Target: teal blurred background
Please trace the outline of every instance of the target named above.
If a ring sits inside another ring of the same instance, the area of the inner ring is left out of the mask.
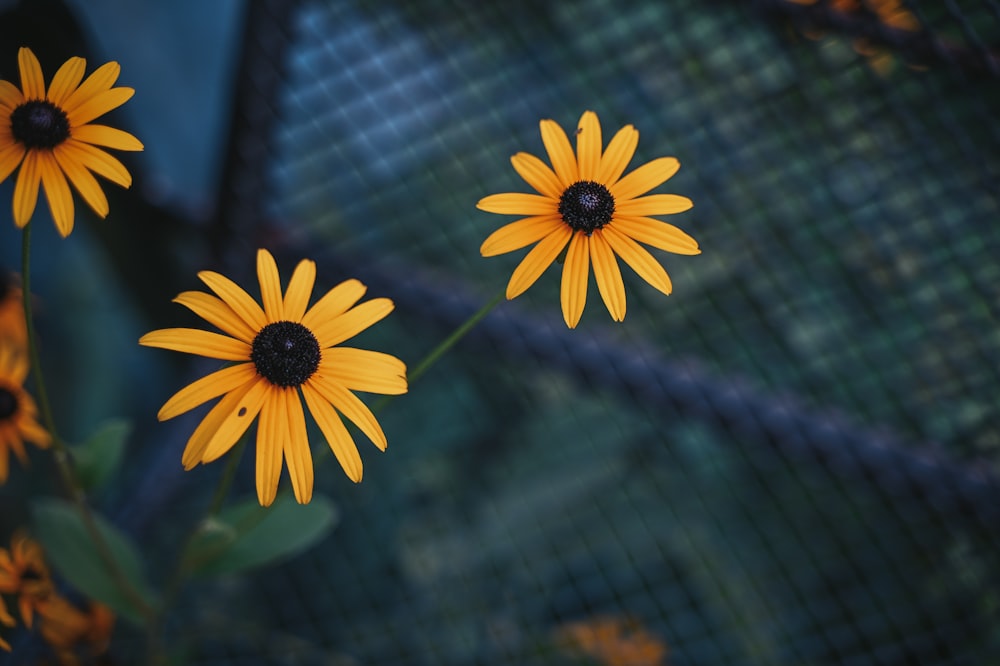
[[[1000,263],[1000,125],[1000,2],[904,2],[923,28],[915,33],[885,26],[871,4],[853,12],[784,1],[536,2],[154,2],[40,0],[0,3],[0,75],[16,81],[16,48],[29,44],[50,73],[69,55],[86,55],[89,69],[114,58],[137,96],[111,117],[146,143],[145,153],[123,156],[136,181],[127,193],[107,185],[112,212],[104,222],[79,213],[76,232],[60,241],[40,206],[33,255],[45,370],[56,379],[53,398],[65,435],[79,440],[112,416],[134,422],[125,477],[96,500],[102,510],[146,547],[151,571],[167,559],[213,490],[220,464],[182,472],[179,455],[201,412],[159,425],[154,416],[163,400],[214,365],[137,346],[138,336],[152,328],[197,324],[171,297],[199,286],[195,272],[214,268],[250,286],[256,247],[272,249],[286,278],[302,256],[319,262],[318,290],[356,276],[398,309],[357,344],[397,354],[412,366],[452,329],[504,287],[519,257],[480,258],[479,244],[507,219],[474,208],[487,193],[528,190],[508,162],[518,150],[544,156],[537,121],[548,117],[571,129],[585,109],[599,113],[606,137],[630,122],[642,135],[632,165],[673,154],[683,167],[661,190],[693,198],[695,209],[669,219],[700,241],[700,257],[658,254],[674,281],[674,294],[665,298],[626,270],[628,317],[613,325],[593,285],[582,323],[572,332],[562,324],[555,268],[515,302],[506,302],[380,417],[390,442],[384,455],[359,437],[366,479],[356,487],[327,459],[316,485],[339,505],[338,528],[312,551],[256,575],[191,586],[170,629],[186,664],[580,664],[553,639],[567,623],[602,617],[631,618],[669,647],[669,664],[976,665],[1000,662],[1000,426]],[[45,489],[46,458],[37,454],[31,471],[0,488],[5,531],[26,516],[26,497]],[[0,262],[19,266],[20,238],[5,205],[0,208]],[[112,655],[127,664],[138,640],[125,628]],[[246,456],[236,489],[253,493],[252,456]],[[30,663],[36,646],[24,639],[10,663]],[[859,37],[883,46],[880,58],[859,54]]]

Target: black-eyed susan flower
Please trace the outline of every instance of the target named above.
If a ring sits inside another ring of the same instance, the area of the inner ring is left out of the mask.
[[[539,193],[505,193],[488,196],[478,201],[477,208],[494,213],[529,216],[497,229],[481,246],[482,256],[494,256],[534,245],[512,274],[505,294],[510,300],[527,290],[566,249],[561,285],[561,302],[564,319],[570,328],[577,326],[585,306],[591,263],[601,297],[615,321],[624,320],[626,305],[624,285],[616,255],[622,258],[641,278],[666,295],[673,290],[666,271],[640,243],[674,253],[692,255],[701,253],[696,241],[677,227],[649,216],[679,213],[692,208],[690,199],[674,194],[643,195],[671,178],[681,166],[673,156],[656,159],[621,177],[637,148],[638,132],[629,124],[617,132],[603,152],[601,129],[597,115],[589,110],[582,115],[576,133],[576,155],[563,128],[551,120],[541,120],[541,136],[553,168],[531,154],[521,152],[510,158],[516,172]]]
[[[123,187],[131,186],[131,176],[123,164],[100,147],[131,151],[143,150],[143,145],[130,133],[90,122],[125,103],[135,92],[130,87],[113,87],[121,71],[116,61],[104,64],[83,81],[86,61],[78,57],[70,58],[57,71],[47,90],[39,61],[29,48],[21,47],[18,55],[21,89],[7,81],[0,80],[0,183],[20,165],[13,196],[13,214],[16,225],[22,229],[30,221],[36,206],[39,188],[43,187],[58,232],[65,238],[71,233],[74,223],[74,202],[67,181],[72,184],[92,210],[103,219],[109,212],[108,200],[93,174],[99,175]]]
[[[8,594],[16,596],[20,615],[26,627],[31,628],[34,613],[53,593],[53,585],[42,547],[21,530],[13,535],[10,550],[0,549],[0,593]]]
[[[29,366],[25,352],[11,344],[0,341],[0,483],[6,482],[9,470],[9,455],[12,450],[24,466],[28,462],[24,442],[28,441],[41,448],[47,448],[50,443],[49,433],[37,422],[37,408],[33,399],[24,389],[23,384],[28,372]]]
[[[38,605],[39,631],[43,639],[55,652],[60,664],[73,665],[82,663],[80,655],[93,657],[102,654],[106,651],[114,628],[115,616],[105,605],[92,602],[84,610],[62,596],[54,594]]]
[[[555,636],[557,644],[572,653],[588,657],[596,663],[608,666],[665,666],[668,653],[666,644],[648,631],[637,621],[627,618],[600,616],[565,624],[558,628]]]
[[[374,415],[352,391],[386,394],[405,394],[407,386],[403,361],[384,353],[339,345],[387,316],[395,306],[388,298],[377,298],[358,304],[367,288],[355,279],[340,283],[307,309],[315,279],[315,263],[305,259],[298,264],[282,297],[280,278],[273,256],[264,249],[257,251],[257,271],[263,308],[247,292],[224,276],[206,270],[198,276],[215,294],[187,291],[175,299],[224,333],[178,328],[153,331],[140,338],[140,344],[200,355],[234,363],[185,387],[166,402],[157,415],[160,420],[169,419],[222,395],[189,438],[181,463],[187,469],[216,460],[229,450],[259,415],[256,442],[256,486],[260,504],[269,506],[275,497],[284,456],[298,503],[310,502],[313,485],[313,466],[300,395],[347,475],[356,483],[362,479],[362,462],[356,447],[339,414],[343,414],[382,451],[388,443]]]
[[[21,289],[14,275],[8,272],[0,270],[0,345],[7,344],[24,349],[27,344],[27,330]]]

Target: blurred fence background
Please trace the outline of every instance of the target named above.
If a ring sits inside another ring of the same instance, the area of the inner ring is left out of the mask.
[[[180,471],[179,454],[196,417],[155,424],[158,404],[205,368],[135,346],[139,334],[185,317],[169,298],[196,285],[194,271],[214,267],[247,283],[257,246],[273,249],[285,273],[303,255],[319,261],[319,288],[353,275],[396,302],[398,311],[363,340],[413,363],[506,284],[516,257],[480,258],[479,244],[506,219],[475,210],[479,197],[526,189],[507,161],[517,150],[543,155],[537,120],[551,117],[570,129],[586,108],[598,112],[607,134],[630,122],[642,133],[634,164],[664,155],[678,156],[683,168],[662,190],[690,196],[695,209],[671,219],[701,242],[700,257],[660,256],[675,284],[668,299],[628,273],[628,317],[613,325],[593,289],[582,323],[572,332],[561,323],[556,275],[548,273],[524,297],[504,303],[381,417],[391,445],[384,455],[360,441],[366,478],[355,487],[328,460],[316,484],[340,506],[338,529],[314,550],[258,575],[190,589],[174,633],[190,664],[571,664],[587,657],[567,647],[583,628],[605,641],[602,664],[977,665],[1000,662],[1000,215],[1000,3],[989,0],[752,0],[393,2],[290,1],[141,3],[44,1],[7,7],[3,66],[11,69],[21,34],[54,63],[82,49],[92,63],[115,58],[138,95],[121,122],[144,140],[148,151],[133,158],[136,187],[116,195],[108,221],[84,224],[71,243],[40,237],[38,291],[49,312],[79,313],[74,327],[43,319],[47,359],[66,379],[69,422],[82,433],[107,416],[130,414],[137,427],[128,480],[101,500],[120,525],[145,539],[154,563],[204,504],[219,470]],[[16,235],[6,230],[0,256],[16,268]],[[241,487],[252,489],[249,455]]]

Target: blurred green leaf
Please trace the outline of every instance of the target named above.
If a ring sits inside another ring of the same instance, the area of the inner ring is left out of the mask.
[[[54,568],[84,595],[107,605],[122,617],[141,625],[144,611],[139,605],[144,603],[147,608],[154,607],[156,602],[142,574],[141,560],[135,544],[119,530],[98,514],[93,515],[97,526],[125,578],[129,581],[141,600],[134,599],[121,589],[104,563],[86,528],[78,510],[71,502],[58,499],[41,499],[34,503],[32,509],[35,533],[45,549],[47,558]]]
[[[90,491],[101,488],[117,471],[121,463],[126,439],[131,430],[131,424],[124,420],[116,419],[105,422],[97,431],[81,444],[71,448],[72,457],[78,478],[85,490]]]
[[[322,496],[314,497],[309,504],[299,505],[289,496],[279,496],[269,508],[260,507],[256,498],[250,498],[226,509],[205,523],[192,540],[184,555],[186,568],[194,575],[212,575],[240,572],[287,558],[304,551],[329,533],[337,523],[337,511],[332,501]]]

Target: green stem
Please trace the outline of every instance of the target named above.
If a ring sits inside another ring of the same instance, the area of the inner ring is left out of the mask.
[[[85,494],[71,465],[69,449],[58,435],[41,367],[32,309],[30,259],[31,232],[34,225],[30,223],[24,228],[22,247],[22,294],[27,332],[29,357],[33,379],[43,422],[50,435],[54,458],[62,484],[76,506],[88,535],[93,543],[99,557],[118,588],[133,607],[148,621],[152,618],[154,611],[123,572],[108,544],[98,528],[96,520],[86,500]]]
[[[409,388],[438,360],[449,350],[491,311],[505,297],[505,291],[501,291],[457,328],[422,359],[417,364],[412,370],[407,373],[407,382]],[[389,404],[396,396],[392,395],[387,395],[378,400],[372,408],[373,413],[377,414]]]
[[[477,324],[504,298],[505,291],[501,291],[454,331],[422,359],[412,371],[408,373],[408,384],[412,385],[442,356],[473,328]]]
[[[220,510],[232,485],[248,439],[248,433],[245,433],[229,456],[211,501],[204,515],[189,533],[179,554],[176,565],[165,585],[161,604],[155,617],[151,623],[151,629],[148,635],[148,663],[153,664],[163,663],[162,646],[162,628],[167,611],[174,603],[182,588],[186,576],[190,569],[189,549],[199,533],[206,528],[210,521]]]

